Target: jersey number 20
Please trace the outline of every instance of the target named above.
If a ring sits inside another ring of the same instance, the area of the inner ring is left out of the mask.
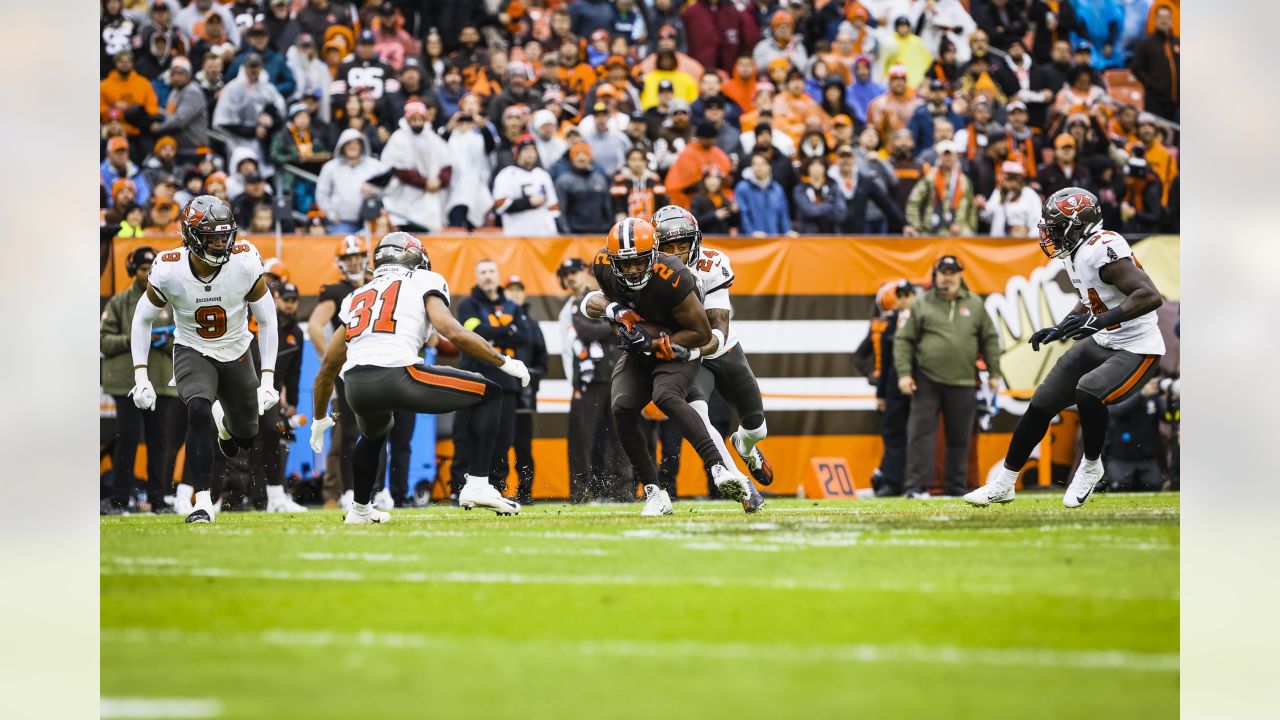
[[[372,323],[372,333],[395,333],[396,323],[393,317],[397,304],[401,281],[397,280],[392,282],[383,289],[371,288],[357,294],[352,298],[351,312],[352,320],[347,324],[346,337],[350,339],[364,333]],[[374,304],[379,304],[376,321],[373,316]]]

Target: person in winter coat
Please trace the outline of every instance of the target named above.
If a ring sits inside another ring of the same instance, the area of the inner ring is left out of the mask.
[[[556,218],[560,215],[560,206],[554,185],[547,171],[538,166],[538,153],[532,136],[526,134],[516,139],[512,149],[516,164],[506,166],[498,171],[494,179],[493,191],[495,213],[501,218],[504,234],[519,236],[548,236],[557,234]]]
[[[151,196],[151,188],[142,170],[129,159],[129,143],[124,136],[113,136],[107,143],[107,157],[100,166],[100,174],[103,187],[112,188],[116,180],[121,179],[132,181],[136,191],[135,202],[140,205],[145,205]],[[108,207],[115,207],[114,197],[108,197]]]
[[[329,233],[336,234],[355,233],[361,226],[361,209],[365,199],[376,195],[376,181],[385,182],[390,176],[390,171],[382,161],[369,156],[367,138],[358,130],[349,127],[340,134],[335,151],[336,156],[322,167],[317,184],[316,205],[326,215]]]
[[[249,148],[260,154],[260,149],[274,129],[283,125],[286,109],[283,97],[273,84],[267,81],[261,56],[250,55],[245,60],[234,79],[223,88],[213,112],[213,127],[233,136],[227,143],[229,153],[239,146]]]
[[[267,78],[276,88],[284,99],[292,97],[296,87],[296,82],[284,56],[270,47],[268,34],[264,25],[255,23],[246,34],[246,43],[228,67],[228,74],[235,76],[250,54],[260,55]]]
[[[285,165],[294,165],[313,173],[319,173],[325,163],[331,159],[328,142],[323,141],[313,125],[313,121],[305,103],[297,102],[289,108],[289,121],[285,128],[272,139],[269,158],[282,168],[282,185],[291,195],[294,208],[300,212],[308,212],[314,203],[315,183],[295,176],[283,169]]]
[[[803,69],[809,67],[809,56],[801,37],[795,36],[795,19],[790,12],[783,10],[774,14],[770,21],[770,35],[756,43],[751,57],[758,68],[767,68],[773,60],[780,58],[787,60],[792,69]]]
[[[584,38],[588,37],[597,30],[611,31],[618,14],[610,0],[578,0],[569,4],[569,11],[571,22],[571,28],[574,35]]]
[[[429,124],[427,108],[422,102],[409,102],[398,128],[388,140],[381,155],[382,162],[394,171],[383,197],[383,205],[393,222],[401,229],[411,232],[421,231],[436,232],[445,226],[450,183],[453,171],[453,162],[447,145]]]
[[[871,59],[865,55],[857,57],[854,63],[854,81],[849,85],[846,95],[846,101],[855,113],[854,117],[860,126],[866,124],[870,105],[873,100],[887,92],[886,86],[872,80],[872,72]]]
[[[881,222],[885,227],[875,228],[883,232],[889,223],[895,226],[905,225],[904,214],[871,168],[864,168],[852,146],[846,145],[837,149],[837,162],[830,167],[827,174],[839,194],[843,197],[846,210],[843,218],[837,227],[838,232],[853,234],[869,233],[867,225],[869,207],[874,205],[880,212],[877,217],[887,218],[888,223]]]
[[[616,174],[610,187],[611,203],[614,223],[630,216],[649,220],[657,209],[667,204],[666,192],[661,177],[647,168],[647,153],[643,148],[633,147],[627,154],[623,169]]]
[[[478,96],[470,95],[463,99],[461,110],[450,119],[443,132],[453,165],[453,172],[448,203],[448,226],[470,229],[485,226],[488,213],[493,205],[493,197],[488,183],[493,171],[491,155],[497,147],[498,139],[497,129],[482,118]]]
[[[1155,11],[1155,32],[1136,43],[1131,61],[1131,70],[1145,88],[1145,110],[1176,123],[1179,119],[1180,39],[1173,27],[1173,13],[1169,7],[1158,7]]]
[[[165,104],[163,119],[150,125],[151,135],[171,135],[177,143],[178,150],[192,158],[196,148],[208,144],[208,116],[206,99],[203,91],[194,83],[191,64],[187,57],[179,56],[172,59],[169,74],[171,90]]]
[[[805,180],[794,188],[793,199],[796,210],[795,228],[797,232],[809,234],[830,234],[837,231],[846,214],[846,205],[844,196],[833,181],[828,178],[826,162],[820,158],[811,158],[805,161]]]
[[[555,115],[551,111],[544,109],[534,113],[531,120],[529,129],[538,150],[539,162],[545,167],[549,167],[562,158],[568,147],[564,139],[557,135],[558,121]]]
[[[590,146],[581,141],[568,150],[572,169],[557,178],[554,185],[561,205],[559,225],[562,231],[569,234],[607,233],[614,222],[610,209],[609,180],[593,163],[593,156]]]
[[[908,222],[915,232],[922,235],[946,234],[967,236],[976,233],[978,222],[973,186],[969,179],[960,168],[958,158],[958,149],[953,141],[944,140],[937,144],[938,165],[925,173],[913,188],[908,200],[906,213]]]
[[[1041,198],[1035,191],[1026,186],[1024,165],[1020,162],[1009,160],[1002,164],[1003,176],[1000,187],[987,201],[980,214],[982,218],[990,223],[990,235],[998,237],[1038,237],[1038,228],[1042,207]]]
[[[515,466],[518,479],[517,501],[523,504],[532,503],[535,471],[532,449],[532,442],[534,434],[534,420],[537,410],[537,396],[541,380],[547,373],[548,357],[545,339],[538,322],[533,316],[523,282],[518,275],[511,275],[503,286],[506,294],[519,310],[515,322],[529,329],[530,342],[523,352],[518,348],[515,357],[524,362],[530,373],[529,385],[521,389],[516,406],[516,424],[513,447],[515,454]]]
[[[131,137],[137,137],[141,132],[141,128],[148,127],[151,120],[159,111],[158,99],[150,82],[135,70],[132,51],[124,50],[113,56],[114,67],[100,83],[100,121],[105,124],[108,120],[108,111],[114,108],[122,110],[126,133]]]
[[[704,234],[724,234],[736,233],[740,226],[740,210],[730,190],[725,187],[725,174],[713,166],[706,171],[699,191],[693,198],[690,204],[690,211],[697,219],[699,227]]]
[[[318,55],[313,37],[307,33],[303,33],[298,36],[295,45],[288,48],[285,54],[287,64],[295,80],[295,90],[291,100],[298,100],[308,97],[317,97],[319,102],[319,115],[312,119],[326,123],[331,119],[331,100],[328,91],[331,80],[328,67]]]
[[[758,30],[749,31],[746,15],[738,10],[734,3],[729,0],[698,0],[694,3],[687,5],[680,15],[687,33],[689,54],[705,68],[715,68],[727,72],[732,69],[737,57],[744,55],[759,41]]]
[[[936,118],[945,118],[951,122],[953,127],[959,127],[964,124],[962,119],[952,108],[949,96],[947,83],[933,79],[929,84],[925,102],[915,109],[907,125],[913,139],[915,148],[922,150],[933,147],[935,143],[934,126]]]
[[[785,191],[773,178],[768,156],[763,151],[755,151],[751,156],[750,169],[743,173],[743,179],[737,183],[734,194],[741,213],[741,228],[743,233],[759,236],[788,234],[794,235]]]

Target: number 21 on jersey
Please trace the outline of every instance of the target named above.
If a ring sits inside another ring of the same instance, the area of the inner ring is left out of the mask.
[[[348,340],[370,331],[370,325],[372,324],[371,332],[394,334],[396,327],[394,316],[401,284],[401,280],[396,280],[381,288],[370,288],[353,295],[350,313],[351,318],[346,327],[346,336]],[[377,310],[375,319],[375,305]]]

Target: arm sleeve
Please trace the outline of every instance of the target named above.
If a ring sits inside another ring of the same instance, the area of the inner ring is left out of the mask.
[[[261,370],[274,372],[279,340],[279,335],[276,326],[276,309],[271,295],[268,291],[260,298],[249,303],[252,313],[258,324],[258,338],[261,361]]]
[[[135,368],[147,366],[150,347],[150,339],[153,322],[159,315],[160,308],[153,304],[145,293],[139,300],[134,316],[131,328],[131,351]]]

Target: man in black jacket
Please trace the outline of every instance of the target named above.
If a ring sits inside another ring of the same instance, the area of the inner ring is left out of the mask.
[[[547,353],[545,339],[538,323],[531,315],[523,281],[517,274],[507,278],[504,289],[508,297],[518,308],[517,322],[529,330],[530,342],[524,352],[517,352],[517,359],[524,362],[530,373],[530,384],[521,390],[517,403],[514,442],[516,470],[518,479],[517,502],[523,505],[532,503],[535,468],[532,453],[532,444],[537,397],[540,381],[547,373]]]
[[[331,107],[335,109],[344,107],[347,95],[367,89],[375,100],[381,99],[385,93],[398,91],[399,81],[393,69],[378,58],[375,47],[376,38],[372,30],[362,30],[358,37],[354,57],[340,66],[330,85]]]
[[[559,224],[563,232],[571,234],[607,233],[613,224],[609,191],[610,183],[604,174],[593,162],[593,152],[586,142],[578,142],[569,148],[570,170],[556,177],[555,184],[556,194],[560,202]]]
[[[256,471],[267,488],[267,512],[299,512],[308,510],[289,497],[284,484],[284,458],[287,452],[286,443],[293,438],[288,423],[296,413],[296,407],[299,401],[299,385],[304,335],[297,321],[299,291],[296,285],[286,282],[271,288],[276,305],[279,336],[275,378],[275,386],[280,395],[280,400],[259,423],[259,437],[254,449],[255,454],[260,453],[260,460],[251,455],[251,467]]]
[[[1036,62],[1031,69],[1029,91],[1040,96],[1034,100],[1028,97],[1029,125],[1042,129],[1047,125],[1049,112],[1054,102],[1056,94],[1064,85],[1073,66],[1070,43],[1065,37],[1054,42],[1049,52],[1049,62]]]
[[[499,267],[493,260],[483,259],[475,265],[476,284],[469,295],[458,302],[457,316],[462,326],[488,341],[502,354],[514,358],[531,355],[532,333],[527,322],[520,322],[521,312],[516,303],[506,297],[499,280]],[[493,449],[494,457],[491,465],[490,482],[500,491],[505,491],[509,471],[508,454],[514,442],[517,406],[522,387],[519,380],[486,363],[465,356],[459,364],[460,369],[478,373],[498,384],[503,391],[498,437]],[[461,429],[468,427],[471,409],[457,411],[454,422],[454,455],[451,471],[451,483],[454,493],[460,491],[464,483],[463,472],[468,466],[470,440]]]
[[[1166,400],[1159,390],[1160,378],[1153,378],[1136,394],[1110,406],[1103,459],[1106,470],[1105,476],[1111,491],[1159,491],[1163,484],[1163,475],[1159,460],[1163,454],[1159,424],[1165,412]]]
[[[884,445],[881,462],[872,475],[872,484],[877,497],[894,497],[903,495],[906,460],[907,425],[910,413],[910,396],[903,394],[898,386],[898,373],[894,363],[893,347],[895,335],[903,313],[908,311],[915,298],[915,287],[908,280],[900,279],[881,288],[876,297],[876,303],[880,316],[872,320],[870,331],[863,343],[873,362],[867,377],[876,387],[877,410],[881,413],[881,433]],[[863,353],[865,348],[859,347],[859,354]]]
[[[1145,88],[1145,110],[1177,123],[1179,116],[1180,38],[1173,34],[1171,9],[1162,6],[1156,11],[1155,32],[1137,42],[1130,62],[1131,70]]]

